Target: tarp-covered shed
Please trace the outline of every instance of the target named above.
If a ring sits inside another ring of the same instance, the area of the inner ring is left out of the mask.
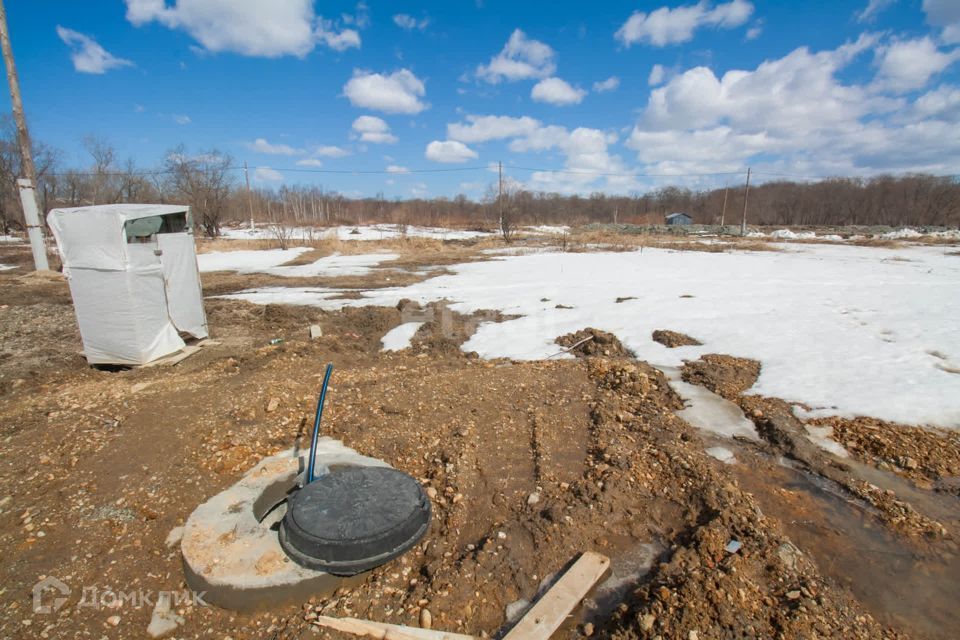
[[[86,358],[92,364],[140,365],[181,350],[185,345],[182,335],[204,338],[208,336],[189,208],[182,205],[116,204],[51,210],[46,218],[56,240],[73,300]]]

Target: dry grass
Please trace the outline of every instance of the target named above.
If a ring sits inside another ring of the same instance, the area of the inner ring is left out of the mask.
[[[777,251],[781,250],[774,244],[763,240],[728,237],[719,242],[704,242],[689,238],[668,235],[624,234],[603,230],[571,234],[566,240],[566,250],[574,252],[599,251],[629,251],[646,248],[670,249],[680,251],[693,251],[713,253],[732,251]],[[562,238],[554,237],[551,243],[555,246],[561,246]]]

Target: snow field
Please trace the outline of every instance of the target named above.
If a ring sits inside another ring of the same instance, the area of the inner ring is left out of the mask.
[[[708,352],[758,359],[762,364],[761,376],[751,392],[806,405],[805,416],[871,416],[896,422],[960,428],[960,375],[949,370],[960,368],[960,258],[949,255],[950,249],[916,246],[897,250],[839,245],[805,245],[790,251],[709,253],[651,249],[624,253],[547,253],[511,256],[449,267],[454,272],[405,287],[369,290],[359,299],[332,299],[337,290],[273,287],[227,295],[257,303],[307,304],[329,309],[368,305],[391,306],[406,297],[424,304],[446,298],[454,311],[497,310],[522,317],[501,323],[484,322],[462,348],[488,358],[541,359],[556,352],[555,337],[589,326],[612,332],[641,359],[657,366],[675,367]],[[705,345],[669,349],[651,340],[654,329],[672,329],[698,338]],[[636,297],[617,304],[616,298]]]

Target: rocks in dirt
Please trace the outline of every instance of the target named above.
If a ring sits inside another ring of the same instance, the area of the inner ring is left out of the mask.
[[[594,627],[593,623],[587,622],[582,627],[582,634],[586,637],[591,637],[594,633]]]
[[[419,620],[419,624],[420,628],[425,629],[432,629],[432,615],[429,609],[424,608],[420,610]]]
[[[777,547],[776,554],[779,559],[787,569],[792,571],[796,569],[798,559],[802,554],[798,549],[788,542],[786,542]]]
[[[321,326],[316,324],[314,324],[309,326],[309,339],[313,340],[317,339],[323,336],[323,332]]]
[[[108,617],[106,621],[109,625],[114,627],[118,626],[121,620],[120,616],[116,615]]]
[[[277,409],[279,405],[280,401],[278,398],[274,397],[268,401],[266,408],[266,413],[271,413]]]
[[[915,484],[960,496],[959,485],[951,485],[948,479],[960,477],[960,431],[933,429],[903,425],[865,417],[849,419],[832,417],[811,421],[812,424],[832,427],[835,437],[854,458],[886,471],[891,471],[912,480]]]
[[[726,399],[735,401],[738,396],[753,386],[759,376],[761,366],[758,361],[719,354],[706,354],[698,360],[685,363],[682,369],[682,377],[685,382],[702,386]]]
[[[528,495],[527,501],[527,505],[534,505],[540,502],[540,492],[533,492]]]
[[[702,342],[685,334],[669,330],[655,330],[652,334],[652,339],[657,342],[669,348],[674,348],[684,346],[697,346],[702,345]]]
[[[593,328],[587,328],[558,337],[554,342],[566,348],[574,347],[568,352],[578,357],[599,356],[617,358],[633,358],[634,354],[624,346],[614,334]]]

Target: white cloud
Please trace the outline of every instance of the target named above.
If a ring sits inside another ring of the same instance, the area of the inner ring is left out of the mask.
[[[926,14],[928,24],[942,28],[941,39],[946,43],[951,44],[960,43],[960,4],[955,0],[923,0],[923,9]]]
[[[134,62],[112,55],[94,40],[88,36],[73,30],[58,25],[55,30],[60,38],[71,50],[71,59],[76,71],[84,73],[102,74],[111,69],[134,66]]]
[[[567,193],[578,192],[602,180],[608,189],[626,190],[635,186],[633,177],[622,175],[612,175],[602,176],[598,174],[622,174],[629,173],[620,157],[610,153],[609,147],[617,142],[617,135],[596,129],[580,127],[571,131],[562,126],[546,125],[531,117],[489,116],[466,115],[466,123],[449,123],[447,129],[449,138],[478,143],[500,139],[509,139],[508,149],[515,153],[558,151],[564,156],[564,173],[545,171],[534,172],[525,188],[555,191]],[[495,163],[489,166],[494,173],[498,170]]]
[[[321,42],[330,48],[340,52],[350,48],[360,48],[361,44],[361,39],[357,30],[346,28],[338,32],[333,22],[328,20],[320,19],[315,30],[315,37]]]
[[[337,146],[327,145],[317,147],[313,151],[313,155],[335,158],[346,156],[351,153],[347,150]]]
[[[616,76],[611,76],[605,80],[594,82],[592,87],[595,92],[600,93],[616,90],[620,85],[620,79]]]
[[[762,33],[763,29],[763,21],[759,20],[752,25],[745,34],[745,40],[750,41],[757,39]]]
[[[354,133],[361,141],[376,144],[393,144],[397,142],[398,138],[390,133],[390,127],[382,118],[366,115],[358,117],[352,124],[352,129]]]
[[[425,157],[432,161],[442,163],[462,163],[472,159],[476,159],[479,155],[462,142],[453,140],[445,141],[432,141],[426,146]]]
[[[467,124],[461,123],[452,123],[447,125],[447,137],[467,143],[480,143],[492,140],[518,137],[528,135],[540,126],[539,120],[526,116],[518,117],[487,115],[489,116],[466,115]]]
[[[542,80],[535,85],[531,91],[531,98],[535,101],[561,106],[571,105],[580,103],[588,92],[578,87],[574,87],[560,78],[556,77],[551,77]]]
[[[126,19],[137,27],[155,21],[171,29],[181,29],[187,33],[209,52],[235,52],[243,55],[274,58],[289,55],[304,57],[320,43],[340,51],[350,47],[360,47],[360,36],[352,29],[338,30],[336,24],[315,14],[313,0],[272,0],[266,3],[259,0],[176,0],[169,6],[166,0],[125,0],[127,7]]]
[[[192,121],[190,117],[186,115],[179,114],[175,114],[171,117],[175,123],[179,125],[186,125],[191,123]]]
[[[866,36],[835,49],[813,53],[802,47],[779,59],[767,60],[752,70],[730,70],[719,78],[708,68],[698,67],[672,78],[666,85],[653,91],[646,107],[625,144],[634,150],[646,173],[702,173],[743,170],[748,163],[767,171],[822,175],[859,175],[883,172],[924,171],[943,174],[960,172],[960,138],[953,133],[960,121],[960,90],[947,86],[937,87],[911,103],[900,96],[884,94],[876,85],[846,84],[836,77],[857,56],[877,46],[877,36]]]
[[[356,26],[358,28],[363,29],[369,26],[370,22],[369,9],[368,5],[363,0],[356,5],[356,12],[352,14],[345,13],[341,14],[342,20],[347,24]]]
[[[879,68],[877,82],[880,87],[896,91],[909,91],[925,87],[933,76],[943,71],[960,58],[960,48],[946,53],[940,51],[931,38],[924,37],[918,39],[896,41],[878,50]]]
[[[417,114],[428,107],[421,99],[425,94],[425,87],[423,82],[407,69],[401,69],[388,75],[358,70],[354,70],[353,76],[344,87],[344,94],[354,106],[378,110],[391,113]]]
[[[734,0],[711,7],[708,0],[704,0],[694,5],[686,5],[674,8],[662,7],[648,14],[640,11],[634,12],[615,34],[615,38],[628,47],[637,43],[644,43],[659,47],[686,42],[692,39],[695,31],[702,27],[729,29],[735,28],[745,23],[753,12],[753,4],[746,0]]]
[[[522,30],[516,28],[499,54],[492,58],[488,65],[480,65],[476,72],[477,77],[495,85],[504,79],[511,81],[534,78],[543,78],[552,75],[556,68],[554,61],[555,53],[550,46],[542,42],[528,38]]]
[[[306,158],[297,161],[295,165],[316,168],[320,168],[323,166],[323,162],[316,158]]]
[[[247,148],[255,152],[272,155],[283,155],[290,156],[303,154],[302,150],[283,144],[274,144],[270,143],[264,138],[257,138],[251,143],[246,144]]]
[[[862,10],[856,13],[856,20],[861,23],[874,21],[878,14],[893,4],[897,0],[868,0],[867,6]]]
[[[648,77],[648,85],[653,86],[657,86],[663,83],[666,73],[665,68],[659,64],[655,64],[651,69],[651,71]]]
[[[395,14],[393,18],[394,23],[401,28],[408,31],[417,30],[424,31],[431,21],[427,16],[418,21],[417,19],[407,14]]]
[[[254,180],[258,182],[276,182],[283,181],[283,176],[280,172],[265,166],[261,166],[256,168],[254,175]]]
[[[406,174],[410,172],[408,168],[403,166],[391,164],[386,167],[386,172],[394,174]]]

